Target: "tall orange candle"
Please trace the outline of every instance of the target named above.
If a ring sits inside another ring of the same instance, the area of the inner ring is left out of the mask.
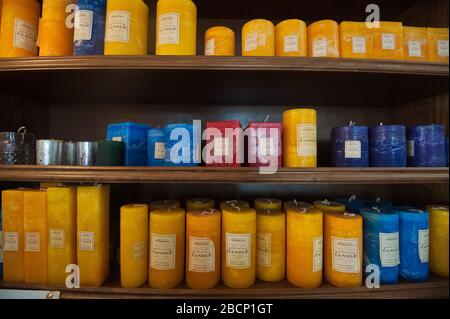
[[[340,24],[339,28],[340,40],[340,56],[343,58],[371,58],[373,54],[373,42],[372,35],[369,28],[368,29],[365,22],[353,22],[345,21]]]
[[[380,22],[380,28],[373,27],[371,31],[373,37],[374,45],[373,58],[378,59],[383,59],[400,60],[404,59],[404,51],[403,28],[402,23],[398,22]]]
[[[205,34],[205,56],[235,56],[235,35],[234,31],[226,27],[221,26],[217,26],[208,29]]]
[[[427,28],[428,48],[429,49],[428,54],[428,58],[430,62],[438,62],[449,63],[449,28]]]
[[[247,22],[243,27],[242,32],[242,56],[275,56],[275,29],[273,23],[267,20],[261,19],[258,19]]]
[[[305,22],[301,20],[295,19],[291,19],[280,22],[275,28],[276,36],[276,56],[287,56],[304,57],[308,55],[307,48],[307,28]]]
[[[322,211],[323,213],[332,212],[344,212],[346,211],[346,207],[344,204],[327,200],[325,199],[326,200],[316,201],[314,203],[314,207],[318,210]]]
[[[329,20],[324,20],[313,23],[308,26],[308,41],[309,57],[332,57],[337,58],[340,56],[339,41],[339,27],[336,21]]]
[[[429,252],[429,263],[430,271],[442,277],[449,277],[449,213],[448,206],[428,206],[429,216],[430,238],[429,245],[430,243]]]
[[[404,52],[404,56],[405,60],[420,61],[424,61],[428,60],[428,45],[427,30],[426,28],[408,27],[403,27]]]

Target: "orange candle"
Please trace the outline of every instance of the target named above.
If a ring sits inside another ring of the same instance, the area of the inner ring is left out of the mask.
[[[216,26],[218,27],[213,27],[207,30],[205,34],[205,56],[235,56],[235,35],[234,31],[226,27],[220,26]]]
[[[398,22],[380,22],[380,28],[371,28],[374,44],[373,58],[379,59],[404,60],[403,28],[402,23]]]
[[[428,60],[428,48],[427,29],[425,28],[407,27],[403,27],[404,49],[404,56],[406,60],[419,61],[424,61]]]
[[[308,39],[309,57],[333,57],[337,58],[340,56],[339,41],[339,28],[338,24],[334,21],[330,20],[324,20],[313,23],[308,26]]]
[[[260,19],[256,19],[248,22],[243,26],[242,33],[242,56],[275,56],[275,29],[273,23],[267,20]]]
[[[346,58],[371,58],[373,54],[373,44],[372,35],[369,28],[368,29],[365,22],[350,22],[346,21],[341,23],[339,27],[340,41],[340,53],[341,57]]]
[[[275,28],[276,36],[276,56],[288,56],[303,57],[307,56],[307,28],[305,22],[301,20],[295,19],[291,19],[280,22]]]
[[[427,209],[429,212],[429,234],[430,238],[429,245],[429,263],[430,271],[440,276],[448,278],[449,276],[449,210],[448,206],[428,206]]]
[[[438,62],[449,63],[449,28],[427,28],[428,40],[428,57],[430,62]]]

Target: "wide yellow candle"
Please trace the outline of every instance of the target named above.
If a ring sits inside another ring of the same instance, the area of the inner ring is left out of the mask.
[[[230,206],[242,208],[249,208],[250,206],[251,205],[247,202],[242,200],[231,200],[227,201],[224,201],[220,203],[220,210],[223,211],[224,209],[225,208]]]
[[[156,48],[156,55],[196,55],[196,43],[197,21],[197,9],[194,3],[190,0],[158,0],[157,7]]]
[[[15,190],[6,190],[2,192],[2,211],[3,253],[3,280],[6,282],[24,282],[25,278],[24,273],[24,244],[23,213],[23,196],[24,190],[19,189]]]
[[[317,167],[317,114],[315,110],[311,109],[294,109],[283,112],[283,150],[284,166],[293,168],[297,167],[304,168],[313,168]]]
[[[308,32],[308,49],[310,57],[332,57],[337,58],[340,56],[339,41],[339,26],[336,21],[328,20],[323,20],[316,22],[309,25],[307,30]]]
[[[189,199],[186,203],[186,208],[188,212],[192,211],[203,210],[213,209],[215,206],[215,201],[211,199],[203,198],[197,198],[193,199]]]
[[[265,209],[282,210],[282,203],[280,200],[271,198],[259,198],[254,200],[254,206],[255,210]]]
[[[359,287],[362,283],[362,246],[363,220],[360,215],[338,212],[329,212],[324,214],[324,233],[325,241],[324,245],[325,267],[325,276],[328,282],[337,287]]]
[[[383,59],[400,60],[404,59],[403,28],[402,23],[398,22],[380,22],[380,27],[378,28],[375,27],[371,29],[373,39],[374,49],[373,54],[373,58],[378,59]]]
[[[428,61],[428,45],[427,30],[426,28],[410,27],[403,27],[404,54],[405,60],[420,61]]]
[[[174,288],[182,282],[184,277],[185,239],[185,211],[181,208],[171,208],[156,210],[150,212],[150,251],[149,256],[150,260],[149,275],[149,285],[155,288],[164,289]]]
[[[256,19],[248,22],[243,26],[242,33],[242,56],[275,56],[275,29],[273,23],[267,20],[260,19]]]
[[[217,26],[208,29],[205,34],[205,56],[235,56],[235,35],[234,31],[226,27],[221,26]]]
[[[108,185],[97,185],[95,186],[81,186],[77,188],[77,239],[78,245],[77,256],[77,260],[80,270],[80,282],[81,286],[97,287],[101,286],[108,276],[109,272],[109,204],[110,190]]]
[[[430,62],[438,62],[449,63],[449,28],[427,28],[428,48],[428,58]]]
[[[304,57],[308,55],[307,48],[307,28],[305,22],[301,20],[295,19],[291,19],[280,22],[275,28],[276,38],[276,56],[285,56]]]
[[[287,208],[287,277],[290,283],[299,287],[306,288],[312,288],[319,287],[322,282],[323,254],[323,213],[317,209],[311,208],[303,208],[291,206]]]
[[[211,289],[218,285],[220,281],[221,227],[221,215],[220,211],[213,209],[205,210],[189,211],[187,215],[186,226],[186,247],[187,251],[186,258],[186,282],[189,287],[195,289]]]
[[[341,23],[339,27],[340,41],[340,56],[343,58],[371,58],[373,54],[373,42],[372,35],[369,28],[368,29],[365,22],[352,22],[346,21]]]
[[[428,207],[430,222],[430,247],[429,264],[431,272],[443,277],[449,277],[449,213],[448,206],[430,206]]]
[[[253,285],[255,281],[256,271],[256,212],[253,208],[225,205],[222,211],[222,280],[225,285],[232,288],[247,288]]]
[[[154,201],[149,204],[150,211],[157,210],[172,208],[180,207],[181,205],[180,201],[176,200],[160,200],[158,201]]]
[[[271,209],[261,209],[257,211],[256,224],[256,261],[256,277],[267,282],[276,282],[285,278],[286,266],[286,216],[281,210]]]
[[[67,275],[66,268],[68,265],[77,263],[77,235],[76,231],[77,219],[76,215],[77,209],[77,201],[76,188],[72,187],[49,187],[47,190],[47,215],[48,237],[48,284],[65,285]]]
[[[25,250],[24,258],[25,262],[25,283],[34,283],[45,284],[48,280],[48,267],[47,224],[47,194],[45,190],[25,190],[23,194],[23,216],[25,243],[24,251]]]
[[[35,0],[3,0],[3,6],[0,32],[0,57],[8,58],[13,57],[20,57],[37,56],[38,53],[36,43],[37,38],[40,12],[40,4]]]
[[[148,270],[148,258],[149,218],[148,206],[144,204],[129,204],[121,207],[120,214],[120,262],[121,286],[125,288],[136,288],[143,285],[147,282]]]
[[[327,199],[319,201],[314,201],[314,207],[318,210],[322,211],[323,213],[332,212],[344,212],[346,211],[346,207],[344,204],[326,200]]]
[[[288,201],[283,204],[283,210],[286,212],[291,208],[305,209],[309,208],[313,208],[315,207],[311,204],[306,202],[298,201],[294,199],[293,201]]]
[[[107,10],[105,34],[105,47],[104,51],[105,55],[146,55],[148,50],[148,23],[149,9],[143,0],[108,0],[107,5]]]

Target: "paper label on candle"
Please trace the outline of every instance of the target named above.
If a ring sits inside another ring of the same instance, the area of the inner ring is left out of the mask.
[[[4,239],[4,244],[3,251],[14,252],[18,252],[19,250],[19,233],[17,232],[5,232],[3,233]]]
[[[158,45],[175,44],[179,44],[180,32],[180,27],[179,23],[180,19],[180,13],[167,13],[159,16],[158,21]]]
[[[251,234],[236,234],[226,233],[226,266],[230,268],[241,269],[246,269],[251,267]]]
[[[14,34],[13,43],[13,47],[23,49],[35,53],[37,52],[37,48],[36,44],[37,38],[37,31],[35,26],[27,21],[15,17]]]
[[[314,124],[297,124],[297,155],[301,157],[308,156],[317,156],[317,126]]]
[[[284,52],[287,53],[294,52],[298,52],[299,50],[299,39],[298,34],[295,34],[291,35],[286,35],[284,38]]]
[[[326,57],[328,54],[328,39],[321,39],[319,40],[315,40],[313,43],[313,57]]]
[[[74,41],[87,41],[91,40],[92,36],[93,16],[94,15],[93,11],[87,10],[76,10],[74,20]]]
[[[360,159],[361,157],[361,141],[345,141],[345,158],[352,159]]]
[[[95,250],[95,233],[93,232],[84,232],[80,231],[79,234],[79,250],[86,251],[91,251]]]
[[[418,243],[419,257],[421,262],[426,264],[429,260],[429,230],[427,229],[425,230],[419,230],[418,236],[419,238]]]
[[[136,260],[140,259],[144,257],[145,257],[145,243],[143,242],[136,242],[134,243],[133,244],[133,259]]]
[[[332,266],[333,270],[340,272],[347,273],[360,273],[359,239],[353,239],[334,237],[333,235],[332,240]]]
[[[389,33],[383,33],[382,36],[382,49],[385,50],[395,50],[396,48],[396,38],[395,34]]]
[[[257,233],[256,237],[257,243],[256,242],[257,254],[257,262],[259,266],[266,267],[271,267],[272,263],[271,262],[271,234],[261,233]]]
[[[56,249],[64,249],[65,247],[65,233],[64,229],[50,229],[49,232],[49,243],[51,248]]]
[[[258,155],[261,156],[274,156],[276,152],[275,151],[274,139],[270,138],[258,138]]]
[[[245,39],[244,51],[247,52],[256,50],[258,46],[258,35],[257,33],[253,33],[248,35],[247,36]]]
[[[40,232],[26,232],[25,235],[25,251],[30,252],[40,252],[41,242],[41,236]]]
[[[221,138],[215,137],[214,140],[214,156],[222,156],[227,157],[229,156],[229,152],[230,144],[229,138],[225,137],[226,138]]]
[[[112,11],[108,13],[107,20],[106,33],[105,42],[122,42],[127,43],[129,42],[130,24],[130,12],[126,11]]]
[[[166,152],[166,148],[165,143],[161,142],[155,142],[154,155],[154,159],[165,159]]]
[[[118,142],[122,142],[122,137],[120,136],[116,136],[118,137],[114,137],[113,136],[112,141]]]
[[[202,273],[211,272],[215,272],[215,249],[214,242],[208,238],[190,237],[189,242],[189,271]]]
[[[322,271],[323,267],[323,236],[320,236],[313,239],[313,272],[317,272]]]
[[[412,41],[408,41],[408,53],[409,57],[419,57],[419,59],[422,55],[422,46],[420,41],[414,41],[410,40]]]
[[[415,155],[415,141],[413,140],[408,140],[407,143],[407,147],[408,157],[414,157]]]
[[[213,38],[211,39],[209,39],[205,44],[205,55],[207,56],[211,56],[215,54],[215,39]]]
[[[151,252],[150,261],[151,268],[159,270],[169,270],[175,268],[176,260],[176,234],[170,235],[161,235],[151,234],[151,241],[150,254]]]
[[[395,267],[400,264],[399,249],[399,232],[395,233],[380,233],[379,236],[380,244],[379,242],[380,248],[380,258],[382,267]]]
[[[438,40],[437,42],[437,46],[438,56],[445,57],[449,57],[449,40]]]
[[[366,52],[366,38],[364,37],[352,37],[352,52],[355,54],[365,54]]]

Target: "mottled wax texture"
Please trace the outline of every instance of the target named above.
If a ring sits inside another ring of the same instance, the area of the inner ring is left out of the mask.
[[[404,126],[396,125],[381,125],[370,128],[370,163],[372,167],[406,167],[407,150],[406,147],[406,130]]]
[[[365,207],[366,201],[361,199],[359,199],[355,196],[352,196],[348,198],[343,198],[337,199],[334,201],[344,204],[346,208],[346,211],[356,214],[359,214],[361,209]]]
[[[444,167],[446,166],[445,126],[441,125],[431,125],[427,126],[419,126],[413,127],[408,130],[408,166],[413,167]]]
[[[365,126],[357,126],[351,125],[349,126],[345,126],[333,128],[331,137],[332,149],[332,156],[333,166],[338,167],[369,167],[369,129]]]
[[[77,0],[77,4],[79,8],[75,18],[74,43],[74,55],[104,55],[104,49],[105,28],[106,12],[106,0]]]

